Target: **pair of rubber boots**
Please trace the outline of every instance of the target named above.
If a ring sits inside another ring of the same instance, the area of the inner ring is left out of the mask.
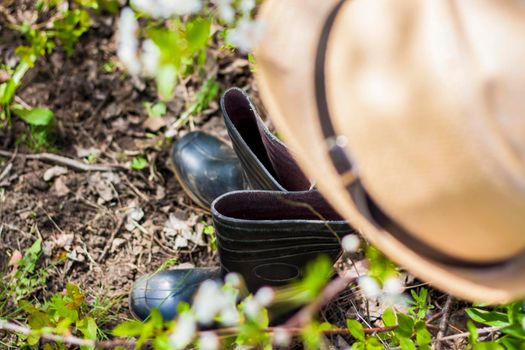
[[[233,145],[233,150],[221,140],[202,132],[193,132],[180,139],[173,145],[171,159],[174,173],[186,193],[199,205],[211,212],[217,238],[220,268],[174,269],[143,277],[136,282],[130,294],[130,308],[135,317],[144,320],[153,308],[157,308],[165,319],[175,319],[178,302],[190,303],[200,284],[207,279],[219,280],[228,272],[236,272],[242,276],[249,291],[255,293],[261,286],[281,286],[302,277],[306,265],[321,255],[327,255],[334,263],[341,254],[340,238],[354,231],[323,198],[301,171],[284,144],[267,129],[247,95],[241,89],[233,88],[225,92],[220,103],[226,126]]]

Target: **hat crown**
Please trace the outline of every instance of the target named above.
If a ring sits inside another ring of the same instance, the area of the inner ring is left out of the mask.
[[[464,0],[460,1],[377,0],[367,1],[358,0],[347,3],[335,22],[328,47],[326,69],[328,98],[336,130],[346,137],[364,187],[379,207],[417,239],[450,256],[472,261],[487,262],[506,259],[525,251],[525,103],[522,96],[525,89],[525,8],[517,1]]]

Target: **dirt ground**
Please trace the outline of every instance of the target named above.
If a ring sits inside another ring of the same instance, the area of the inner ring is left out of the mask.
[[[90,154],[98,155],[96,164],[129,164],[134,156],[146,154],[150,166],[140,171],[83,172],[68,168],[67,174],[58,174],[46,182],[43,175],[57,163],[25,159],[24,154],[35,153],[19,142],[17,137],[24,133],[26,126],[16,119],[11,130],[0,129],[0,149],[14,153],[12,157],[0,157],[0,271],[15,250],[22,251],[40,237],[44,243],[42,264],[49,272],[47,288],[40,292],[43,298],[64,288],[67,282],[78,284],[89,297],[105,296],[112,298],[125,297],[135,279],[145,273],[153,272],[164,263],[187,263],[196,266],[216,265],[216,254],[190,240],[187,245],[175,250],[175,236],[164,227],[170,219],[183,222],[198,234],[202,234],[203,222],[211,223],[210,217],[194,205],[183,192],[167,166],[171,141],[163,137],[163,129],[147,124],[148,116],[142,103],[158,101],[152,82],[134,81],[121,70],[108,71],[103,65],[115,63],[115,16],[97,16],[92,29],[79,40],[74,57],[67,57],[61,49],[48,58],[42,58],[28,74],[18,94],[18,103],[49,108],[55,112],[58,130],[56,153],[82,162]],[[253,92],[254,88],[246,58],[212,48],[215,62],[211,64],[221,88],[238,86]],[[215,101],[200,115],[193,118],[193,125],[181,128],[175,138],[193,129],[201,129],[220,136],[227,135]],[[176,119],[195,92],[197,76],[180,83],[175,98],[167,104],[166,124]],[[4,62],[11,60],[19,40],[3,30],[0,45],[0,58]],[[126,217],[132,209],[144,211],[138,227],[126,225]],[[127,300],[123,298],[121,304],[121,317],[128,317]]]

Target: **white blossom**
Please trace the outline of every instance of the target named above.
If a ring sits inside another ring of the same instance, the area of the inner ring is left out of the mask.
[[[201,323],[206,325],[211,324],[214,318],[220,310],[224,303],[224,299],[218,283],[212,280],[206,280],[201,285],[195,296],[193,307],[197,320]]]
[[[254,298],[261,306],[266,307],[270,305],[274,299],[275,295],[275,293],[272,288],[268,287],[261,287],[256,293],[254,297]]]
[[[234,326],[238,324],[239,322],[239,315],[234,303],[229,305],[221,309],[220,314],[221,323],[226,326]]]
[[[117,41],[118,45],[117,50],[117,54],[119,58],[131,74],[136,76],[140,73],[141,67],[137,54],[138,46],[137,32],[139,28],[139,24],[135,17],[133,10],[126,6],[121,12],[119,20],[117,36]]]
[[[262,22],[258,21],[252,21],[247,18],[242,18],[239,22],[236,28],[229,31],[227,37],[228,42],[237,47],[240,51],[245,52],[249,52],[253,50],[261,39],[264,33],[264,26]]]
[[[247,14],[254,9],[256,4],[255,0],[241,0],[240,7],[241,11],[245,14]]]
[[[237,289],[241,287],[243,283],[242,276],[241,278],[240,274],[233,272],[229,272],[225,277],[225,282],[230,285],[234,288],[238,288]]]
[[[217,335],[213,332],[203,332],[201,335],[199,340],[200,350],[215,350],[219,349],[219,339]]]
[[[177,15],[189,15],[198,12],[202,6],[202,0],[132,0],[132,5],[142,12],[156,18],[168,18]]]
[[[358,283],[362,291],[366,298],[370,299],[374,299],[379,297],[381,294],[381,290],[379,285],[377,281],[373,278],[369,276],[363,276],[358,279]]]
[[[178,318],[175,330],[172,333],[169,337],[169,341],[171,346],[175,349],[182,349],[189,345],[193,338],[196,332],[197,328],[196,322],[192,316],[188,313],[184,313]]]
[[[273,343],[278,346],[281,347],[287,347],[290,345],[291,341],[291,337],[289,333],[289,332],[282,328],[276,328],[273,333]]]
[[[350,234],[345,236],[344,236],[341,242],[344,251],[348,253],[352,253],[357,252],[360,246],[360,240],[358,236],[354,234]]]
[[[522,327],[525,331],[525,317],[523,318],[522,319]]]
[[[261,310],[261,306],[258,301],[252,298],[244,300],[244,309],[243,307],[244,312],[249,319],[255,320],[257,319]]]
[[[147,76],[153,77],[157,72],[161,55],[161,52],[158,46],[152,41],[152,40],[148,39],[143,42],[142,47],[141,61],[142,63],[143,74]]]
[[[404,289],[404,285],[400,279],[395,277],[390,277],[385,280],[383,284],[383,288],[381,298],[382,301],[385,305],[390,306],[404,307],[409,302],[406,296],[402,294]]]
[[[219,284],[211,279],[203,282],[196,293],[193,305],[193,309],[197,320],[201,323],[207,325],[211,324],[215,317],[219,315],[222,323],[227,326],[233,326],[238,324],[239,320],[239,315],[236,307],[237,295],[237,291],[236,290],[221,288]]]
[[[215,0],[215,4],[216,4],[219,16],[223,21],[229,24],[233,22],[235,18],[235,11],[232,6],[231,4],[232,0]]]
[[[402,293],[404,289],[404,288],[403,284],[399,278],[393,277],[389,277],[384,281],[383,286],[383,292],[387,294],[394,295],[398,295]]]

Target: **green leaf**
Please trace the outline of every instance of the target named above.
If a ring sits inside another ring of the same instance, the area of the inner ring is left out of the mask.
[[[417,350],[415,345],[414,345],[413,341],[408,338],[400,338],[400,346],[402,350]]]
[[[506,334],[512,335],[513,337],[525,340],[525,331],[520,323],[519,325],[515,325],[504,328],[501,331]]]
[[[148,28],[147,32],[147,36],[154,42],[161,51],[161,61],[162,65],[173,65],[176,69],[180,67],[182,58],[181,54],[181,50],[185,45],[185,40],[182,39],[179,31],[175,30],[171,30],[163,28]]]
[[[357,341],[352,344],[351,350],[366,350],[367,348],[363,342]]]
[[[306,267],[306,271],[304,279],[300,283],[300,288],[304,289],[310,299],[312,299],[316,297],[329,280],[332,275],[332,264],[327,256],[320,256],[314,261],[309,263]]]
[[[44,313],[40,311],[36,311],[36,312],[31,313],[28,318],[28,325],[32,328],[30,329],[38,330],[45,327],[49,326],[51,322],[50,321],[48,316]]]
[[[429,331],[427,330],[426,325],[424,321],[419,321],[415,324],[414,328],[416,332],[416,341],[419,346],[428,345],[430,345],[432,338],[432,337]]]
[[[469,308],[465,310],[469,317],[473,320],[480,323],[492,326],[499,327],[506,327],[510,325],[507,315],[503,313],[495,311],[489,311],[481,309],[475,308]]]
[[[207,19],[201,18],[196,19],[187,23],[187,30],[186,37],[188,41],[188,46],[191,53],[195,52],[204,48],[205,48],[207,43],[210,36],[211,21]]]
[[[86,339],[93,339],[93,340],[97,339],[97,334],[98,328],[96,323],[94,319],[90,317],[87,317],[79,321],[77,321],[76,326],[81,333],[83,334]]]
[[[157,117],[161,117],[165,115],[167,111],[167,108],[165,103],[161,102],[159,102],[153,105],[151,103],[147,102],[144,105],[148,114],[148,116],[153,118]]]
[[[360,322],[359,322],[355,320],[347,320],[346,322],[348,330],[349,330],[351,335],[356,339],[360,341],[364,341],[365,339],[365,335],[363,327]]]
[[[506,349],[511,350],[523,350],[524,348],[524,344],[522,340],[513,338],[514,337],[508,336],[504,336],[497,340],[498,343],[503,345]]]
[[[159,95],[162,100],[169,100],[173,96],[174,92],[177,82],[177,68],[172,64],[166,64],[161,66],[160,66],[157,72],[156,77],[157,87]]]
[[[148,167],[149,163],[145,156],[144,155],[140,155],[135,157],[134,157],[131,164],[131,169],[136,170],[141,170],[147,167]]]
[[[384,349],[384,345],[381,343],[377,337],[378,336],[376,336],[368,338],[366,345],[366,350],[382,350]]]
[[[160,335],[155,337],[152,342],[153,348],[156,350],[172,350],[173,348],[172,344],[171,343],[167,334],[162,334]]]
[[[30,334],[29,336],[28,334],[27,341],[28,345],[33,346],[38,344],[40,339],[40,336],[36,334]]]
[[[141,322],[134,320],[129,320],[131,321],[126,321],[120,324],[113,329],[112,333],[114,336],[125,337],[135,337],[141,335],[144,324]]]
[[[468,320],[466,324],[467,328],[467,329],[469,332],[470,333],[468,338],[471,345],[473,345],[477,343],[477,340],[479,336],[477,329],[472,320]]]
[[[386,327],[392,327],[397,325],[397,322],[395,312],[390,308],[389,308],[385,310],[382,316],[382,318],[383,322]]]
[[[59,334],[66,334],[70,332],[69,328],[72,324],[73,322],[72,320],[68,318],[63,318],[65,319],[61,319],[56,325],[55,328],[55,332]]]
[[[395,331],[400,337],[409,338],[411,337],[413,332],[414,322],[412,318],[407,315],[402,313],[398,313],[397,316],[398,323],[398,327]]]
[[[15,84],[13,79],[11,79],[6,82],[1,84],[0,85],[0,104],[4,106],[7,106],[11,101],[15,93],[16,89],[16,84]]]
[[[316,350],[320,349],[320,339],[321,333],[319,329],[319,324],[316,322],[311,322],[304,326],[301,332],[301,336],[304,345],[307,350]]]
[[[505,350],[505,348],[501,345],[496,342],[494,342],[490,341],[492,342],[486,342],[478,343],[473,346],[473,350]]]
[[[78,309],[82,304],[84,300],[84,296],[77,285],[70,283],[69,282],[66,286],[66,296],[68,297],[69,301],[67,306],[70,308],[74,309]]]
[[[376,248],[369,244],[365,252],[366,256],[370,263],[369,275],[382,283],[389,277],[394,276],[398,273],[396,265],[391,261]]]
[[[182,301],[178,303],[177,308],[177,314],[179,314],[179,315],[186,312],[190,311],[191,307],[191,305],[186,302],[185,302]]]
[[[14,105],[12,108],[13,113],[14,113],[23,120],[27,123],[33,126],[45,126],[49,125],[53,122],[54,118],[54,114],[49,108],[38,107],[30,109],[24,107],[20,105]]]

